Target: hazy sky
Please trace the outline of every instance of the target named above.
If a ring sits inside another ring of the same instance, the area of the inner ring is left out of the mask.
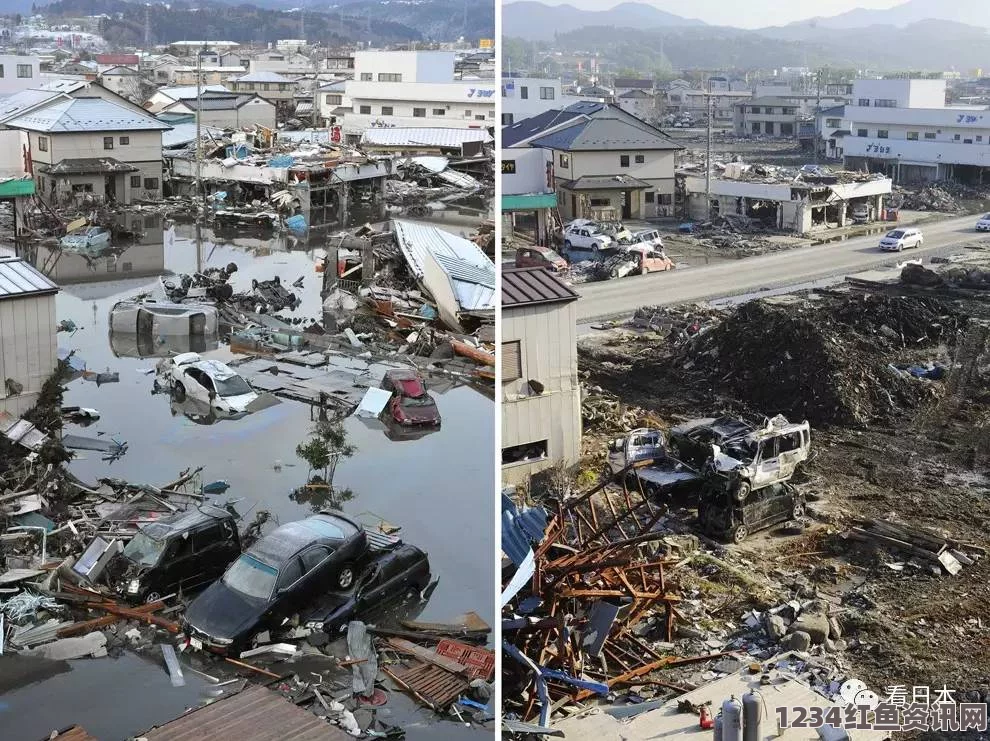
[[[813,0],[749,0],[742,2],[733,0],[634,0],[653,5],[663,10],[685,17],[697,18],[713,25],[729,25],[744,28],[757,28],[788,23],[817,16],[832,16],[857,8],[883,9],[902,4],[904,0]],[[619,0],[540,0],[549,5],[569,4],[584,10],[606,10],[618,4]]]

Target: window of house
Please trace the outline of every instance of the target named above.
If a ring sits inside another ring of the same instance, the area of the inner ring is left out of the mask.
[[[0,64],[0,78],[4,78],[5,76],[4,69],[4,65]]]
[[[269,91],[270,89],[270,84],[268,83],[263,83],[263,87],[262,85],[264,91]]]
[[[469,109],[465,109],[464,113],[464,117],[467,118],[471,118],[472,116],[472,111]]]
[[[501,162],[501,174],[516,174],[516,161],[503,159]]]
[[[513,124],[513,113],[501,113],[501,126],[509,126]]]
[[[31,65],[26,65],[18,64],[16,68],[16,74],[18,78],[33,78],[33,69]]]
[[[521,86],[520,89],[520,98],[523,99],[528,99],[528,87],[526,86]]]
[[[630,162],[629,155],[620,155],[620,167],[626,168],[630,166]]]
[[[442,108],[434,108],[432,111],[433,116],[445,116],[446,110]]]
[[[426,108],[413,108],[413,117],[426,117]]]
[[[655,195],[656,195],[654,191],[647,191],[645,194],[645,203],[655,203]]]
[[[474,120],[479,121],[485,121],[487,116],[479,114],[474,116]]]
[[[142,183],[142,179],[140,175],[134,175],[130,177],[130,186],[133,188],[140,188]]]
[[[325,103],[328,105],[341,105],[343,96],[336,94],[327,94],[325,97]]]
[[[954,136],[954,140],[957,141],[959,141],[961,137],[960,134],[955,134]]]
[[[973,143],[973,139],[971,138],[966,138],[968,139],[964,139],[963,142],[965,144],[971,144]]]
[[[103,146],[105,150],[112,150],[114,147],[114,141],[113,137],[103,137]]]
[[[555,92],[553,87],[540,87],[540,98],[543,100],[555,100]]]
[[[559,154],[559,166],[565,169],[569,168],[569,155],[565,154]]]
[[[796,113],[796,108],[792,107],[786,107],[782,109],[783,116],[784,115],[795,115]]]
[[[975,138],[978,143],[982,142],[983,140],[983,136],[981,135],[977,135]]]
[[[371,105],[363,105],[359,107],[359,114],[370,115],[371,113]]]
[[[385,116],[393,116],[393,106],[382,106],[381,114]]]
[[[129,136],[122,136],[120,137],[119,138],[119,144],[123,146],[124,145],[129,145]]]
[[[122,262],[121,266],[122,272],[128,272],[132,271],[133,266],[131,262]]]
[[[936,139],[936,134],[931,132],[926,132],[923,137],[927,140],[932,140]]]
[[[863,128],[865,129],[858,129],[857,132],[857,136],[860,137],[867,137],[868,135],[867,129]]]
[[[635,155],[635,163],[640,164],[644,164],[645,162],[645,155]]]
[[[522,377],[521,358],[521,341],[516,341],[502,342],[500,355],[501,375],[502,382],[507,382],[517,380]]]
[[[157,190],[159,187],[159,178],[144,178],[144,188],[147,190]]]
[[[39,151],[48,151],[48,137],[39,136],[38,141],[38,147]]]
[[[71,186],[73,194],[74,193],[89,192],[93,192],[93,188],[92,184],[86,183],[88,184],[74,184]]]
[[[673,201],[673,194],[665,193],[667,194],[659,194],[659,203],[662,205],[672,205]]]
[[[363,81],[373,81],[373,74],[371,73],[360,73],[360,80]]]
[[[896,99],[875,99],[873,102],[875,107],[886,108],[892,108],[896,107]]]
[[[502,449],[502,465],[507,465],[542,460],[548,457],[548,440],[541,440],[531,443],[507,447]]]
[[[589,202],[592,207],[607,207],[611,205],[611,202],[609,198],[590,198]]]
[[[862,99],[862,98],[858,100],[858,105],[861,107],[869,107],[870,105],[870,99]]]
[[[917,141],[919,138],[919,132],[908,131],[906,134],[906,139],[910,141]]]
[[[889,134],[888,130],[879,130],[878,128],[877,134],[877,138],[884,139],[889,138]]]
[[[378,82],[402,82],[402,73],[378,73]]]
[[[841,124],[840,119],[834,118],[828,118],[825,123],[826,127],[833,128],[838,128]]]
[[[757,134],[761,133],[761,126],[760,122],[753,122],[751,125],[751,129],[752,133],[756,133]]]

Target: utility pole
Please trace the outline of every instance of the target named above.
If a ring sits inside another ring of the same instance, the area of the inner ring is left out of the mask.
[[[201,115],[202,111],[201,106],[202,82],[202,59],[203,49],[197,53],[197,94],[196,117],[196,141],[195,145],[196,165],[196,180],[197,196],[201,204],[205,214],[205,200],[203,197],[201,164]]]
[[[817,70],[817,89],[815,115],[815,131],[813,139],[814,160],[814,164],[818,166],[819,160],[819,145],[818,122],[821,111],[822,83],[822,69]]]
[[[151,39],[150,24],[150,5],[146,4],[145,7],[144,32],[144,42],[146,49],[150,44]]]
[[[313,65],[314,72],[312,88],[312,101],[311,124],[314,129],[317,127],[317,119],[319,88],[318,82],[319,64],[319,57],[316,55]]]
[[[707,121],[706,166],[705,186],[706,190],[706,210],[709,221],[711,218],[711,210],[712,195],[711,191],[713,131],[712,127],[714,114],[713,113],[712,80],[709,76],[708,83],[708,89],[706,97]]]

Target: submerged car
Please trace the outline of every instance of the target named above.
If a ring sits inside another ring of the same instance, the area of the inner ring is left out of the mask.
[[[417,547],[399,542],[375,557],[358,580],[354,589],[349,593],[335,593],[328,595],[320,601],[303,621],[306,626],[320,629],[333,636],[345,630],[349,621],[379,614],[386,608],[394,605],[409,595],[422,593],[430,585],[431,572],[427,554]]]
[[[786,483],[779,483],[752,492],[743,503],[738,501],[728,492],[716,487],[706,489],[701,495],[698,510],[699,523],[707,534],[737,543],[741,542],[752,533],[780,523],[800,519],[805,514],[805,500],[802,494]]]
[[[216,415],[230,417],[246,414],[253,410],[252,403],[258,400],[259,396],[243,378],[227,365],[219,361],[204,359],[197,353],[185,353],[161,360],[156,367],[155,392],[167,390],[180,402],[188,398],[208,403]]]
[[[141,525],[138,532],[107,567],[108,585],[126,599],[141,602],[154,602],[169,594],[190,592],[214,582],[240,553],[240,541],[232,511],[204,504],[153,522]]]
[[[391,370],[386,373],[381,384],[382,388],[392,392],[392,396],[388,403],[389,414],[394,421],[403,426],[440,426],[441,418],[435,402],[427,391],[422,378],[415,371],[399,370]]]
[[[102,250],[110,246],[111,234],[109,230],[98,226],[91,226],[79,232],[61,237],[60,246],[64,249],[71,251],[82,251],[93,252]]]
[[[757,424],[731,417],[697,419],[671,429],[670,446],[678,458],[697,470],[703,470],[711,477],[722,480],[724,488],[732,492],[737,501],[743,502],[752,491],[789,480],[794,474],[799,463],[807,459],[810,453],[810,426],[808,422],[792,423],[780,415],[761,424]]]
[[[246,646],[257,633],[278,628],[288,619],[306,608],[329,591],[350,589],[369,554],[367,533],[354,521],[340,514],[322,513],[299,521],[282,525],[260,539],[231,564],[221,578],[192,601],[184,616],[185,631],[193,648],[207,647],[225,652],[236,652]]]
[[[555,251],[549,248],[538,246],[517,248],[515,255],[515,267],[542,267],[556,273],[565,272],[568,268],[568,262]]]
[[[894,251],[899,252],[905,249],[921,247],[923,243],[923,236],[920,230],[912,228],[908,229],[896,229],[889,232],[880,240],[879,247],[881,251]]]
[[[111,332],[142,335],[167,336],[212,336],[218,332],[218,315],[216,307],[205,304],[179,304],[168,302],[140,301],[128,300],[115,303],[110,312],[110,326]]]

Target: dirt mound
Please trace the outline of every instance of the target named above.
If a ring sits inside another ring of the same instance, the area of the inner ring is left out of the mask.
[[[777,304],[758,300],[743,305],[724,322],[696,340],[687,351],[694,362],[691,371],[698,372],[745,403],[768,414],[783,413],[793,419],[804,418],[815,424],[844,424],[858,426],[893,415],[938,392],[938,386],[906,377],[889,366],[891,353],[907,348],[922,348],[953,341],[964,320],[944,303],[934,299],[881,296],[842,296],[795,304]]]

